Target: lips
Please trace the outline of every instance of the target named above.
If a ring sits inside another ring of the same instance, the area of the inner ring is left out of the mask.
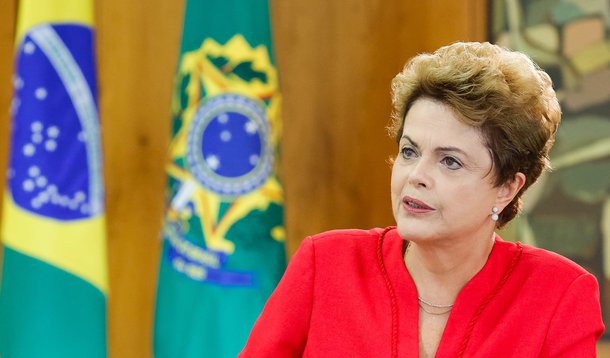
[[[425,213],[430,212],[436,210],[423,202],[414,198],[408,197],[410,196],[406,196],[404,197],[403,198],[403,205],[405,209],[406,210],[411,213]]]

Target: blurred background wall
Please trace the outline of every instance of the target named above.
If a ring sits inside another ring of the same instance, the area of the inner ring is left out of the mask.
[[[276,56],[283,96],[283,136],[281,172],[286,192],[286,216],[288,235],[288,255],[292,254],[304,236],[331,228],[387,226],[393,223],[389,202],[389,158],[396,146],[386,133],[390,109],[389,82],[409,57],[457,40],[486,40],[487,9],[485,0],[452,1],[380,0],[311,0],[306,2],[271,0],[271,6]],[[110,280],[108,335],[110,357],[143,357],[151,355],[151,337],[165,182],[164,167],[170,132],[170,98],[180,39],[184,1],[99,0],[96,17],[100,105],[104,151]],[[0,179],[4,184],[10,123],[8,109],[10,104],[16,0],[0,0]]]

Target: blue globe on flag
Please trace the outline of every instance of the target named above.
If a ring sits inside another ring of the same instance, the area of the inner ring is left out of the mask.
[[[82,219],[98,215],[103,210],[103,191],[101,183],[101,159],[97,110],[97,94],[94,59],[90,51],[77,51],[80,47],[93,48],[93,35],[91,29],[81,25],[41,25],[31,28],[18,49],[15,75],[13,82],[15,94],[11,109],[14,120],[12,131],[13,146],[8,173],[11,194],[15,203],[25,210],[46,217],[64,221]]]
[[[262,186],[269,176],[272,168],[272,154],[269,142],[269,132],[268,123],[264,110],[260,104],[250,98],[237,94],[226,93],[213,97],[202,105],[197,112],[193,120],[188,137],[187,160],[193,174],[199,183],[207,189],[224,196],[234,196],[246,194]]]

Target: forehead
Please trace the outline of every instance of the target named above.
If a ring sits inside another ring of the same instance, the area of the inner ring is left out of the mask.
[[[406,114],[402,135],[406,136],[422,145],[429,144],[442,147],[447,146],[455,146],[463,149],[482,150],[486,148],[481,130],[478,128],[467,124],[459,119],[459,115],[448,105],[442,102],[424,97],[416,100]]]

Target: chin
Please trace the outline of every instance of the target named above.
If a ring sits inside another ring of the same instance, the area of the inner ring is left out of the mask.
[[[431,232],[430,229],[431,225],[427,223],[413,222],[397,222],[397,231],[400,237],[404,239],[404,240],[417,242],[434,240],[436,237],[435,233]]]
[[[404,239],[404,240],[413,241],[418,241],[418,238],[421,238],[422,234],[420,230],[417,229],[414,225],[410,225],[398,223],[397,226],[397,231],[400,237]]]

